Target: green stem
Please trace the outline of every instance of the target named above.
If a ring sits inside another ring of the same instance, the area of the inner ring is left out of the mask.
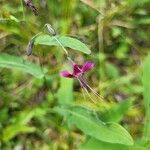
[[[66,54],[67,56],[68,58],[69,56],[68,51],[66,49],[58,39],[54,36],[54,38],[62,48]]]
[[[143,138],[145,141],[149,141],[150,139],[150,110],[149,103],[147,107],[146,105],[146,112],[145,123],[144,127]]]
[[[23,0],[20,0],[21,5],[22,9],[23,17],[23,21],[25,21],[25,15],[24,11]]]
[[[68,51],[67,50],[59,40],[57,37],[58,36],[54,36],[56,35],[55,29],[53,29],[51,25],[47,23],[47,24],[44,25],[43,29],[44,31],[44,28],[48,28],[47,29],[50,35],[53,35],[54,38],[57,42],[62,48],[66,55],[68,60],[72,63],[74,63],[70,56],[69,55]],[[34,37],[35,38],[37,35]]]

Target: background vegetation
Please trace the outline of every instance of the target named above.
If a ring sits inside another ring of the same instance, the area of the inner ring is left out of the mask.
[[[148,0],[50,0],[34,0],[33,2],[38,9],[38,16],[34,15],[31,10],[24,5],[21,0],[0,0],[0,149],[5,150],[68,150],[76,149],[85,150],[146,150],[150,149],[150,125],[149,118],[150,114],[149,110],[150,96],[150,57],[147,57],[149,52],[150,42],[149,40],[150,36],[150,1]],[[71,79],[60,78],[59,73],[63,66],[67,66],[67,60],[61,47],[40,45],[34,46],[32,56],[26,56],[26,48],[32,37],[43,30],[43,26],[47,23],[51,24],[59,35],[65,35],[76,38],[87,45],[91,49],[91,54],[87,55],[81,52],[68,49],[73,59],[81,65],[87,60],[91,60],[97,65],[88,75],[89,84],[99,93],[104,97],[104,101],[94,105],[88,96],[84,99],[79,83]],[[102,133],[100,131],[97,139],[92,131],[97,130],[92,124],[86,131],[85,127],[89,124],[82,124],[83,119],[73,118],[67,121],[69,115],[64,115],[66,112],[57,107],[64,105],[74,105],[80,108],[67,108],[71,111],[84,112],[81,107],[92,110],[97,113],[101,121],[108,122],[116,122],[123,126],[131,135],[134,140],[133,146],[126,141],[121,142],[123,138],[117,139],[117,142],[113,142],[114,136],[110,135],[107,140],[101,140]],[[46,79],[38,77],[46,71]],[[70,127],[71,122],[76,125]]]

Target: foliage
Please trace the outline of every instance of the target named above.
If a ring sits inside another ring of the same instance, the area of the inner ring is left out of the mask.
[[[54,0],[48,1],[44,0],[40,1],[36,0],[32,1],[35,6],[27,8],[23,0],[6,1],[2,0],[0,3],[0,41],[1,39],[0,51],[0,149],[5,150],[13,149],[46,150],[70,150],[74,149],[85,150],[150,150],[150,145],[149,141],[150,135],[150,124],[149,120],[150,114],[149,102],[150,90],[149,78],[150,74],[150,62],[149,47],[150,29],[149,31],[150,18],[149,14],[150,0],[137,1],[135,0],[118,1],[114,0],[77,0]],[[77,80],[63,78],[59,76],[60,70],[66,69],[70,59],[81,64],[86,60],[90,60],[95,62],[95,68],[87,75],[89,83],[93,88],[91,92],[87,94],[86,90],[81,88]],[[30,48],[32,55],[26,56],[26,47]],[[56,31],[57,35],[48,28],[50,23]],[[37,8],[38,16],[34,15],[33,8]],[[95,92],[103,96],[103,100],[99,99]],[[96,103],[92,103],[91,99],[96,99]],[[33,46],[27,44],[32,41]]]

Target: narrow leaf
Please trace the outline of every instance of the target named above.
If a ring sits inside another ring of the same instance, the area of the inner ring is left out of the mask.
[[[27,125],[30,120],[34,117],[36,109],[27,109],[21,112],[18,112],[14,118],[11,118],[11,119],[13,123],[8,125],[9,126],[6,126],[2,133],[2,138],[4,142],[7,142],[19,134],[24,133],[30,133],[35,131],[36,129],[35,127],[31,127]]]
[[[17,69],[24,72],[28,73],[38,78],[42,78],[44,75],[44,74],[40,66],[36,64],[34,64],[28,61],[23,60],[23,59],[16,56],[14,56],[6,54],[2,53],[4,54],[0,54],[0,68],[4,68]]]
[[[25,125],[18,124],[14,124],[9,126],[3,131],[3,137],[2,138],[4,142],[8,142],[10,139],[14,138],[17,134],[24,133],[30,133],[35,131],[36,129],[37,128],[27,126]]]
[[[149,120],[150,116],[150,53],[146,60],[144,66],[143,75],[142,79],[144,87],[144,94],[143,92],[144,96],[144,103],[146,112],[146,116],[144,130],[144,139],[147,141],[149,141],[150,137],[150,118]]]

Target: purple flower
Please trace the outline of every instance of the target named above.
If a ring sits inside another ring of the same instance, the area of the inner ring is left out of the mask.
[[[83,75],[85,75],[83,74],[89,71],[94,67],[94,63],[92,62],[87,62],[82,65],[79,65],[75,63],[74,62],[72,66],[73,72],[71,73],[66,70],[65,70],[61,72],[60,71],[60,76],[68,78],[74,78],[78,80],[80,84],[83,89],[87,94],[90,99],[95,103],[96,103],[94,99],[93,99],[89,93],[90,90],[94,95],[95,95],[97,99],[102,100],[103,100],[103,97],[100,95],[91,87],[90,86],[86,80]]]
[[[79,76],[80,77],[85,73],[89,71],[94,67],[94,63],[92,62],[87,62],[82,65],[74,64],[73,64],[72,68],[73,66],[73,73],[71,73],[66,70],[65,70],[61,72],[60,71],[60,76],[62,76],[68,78],[77,78],[77,80]]]

